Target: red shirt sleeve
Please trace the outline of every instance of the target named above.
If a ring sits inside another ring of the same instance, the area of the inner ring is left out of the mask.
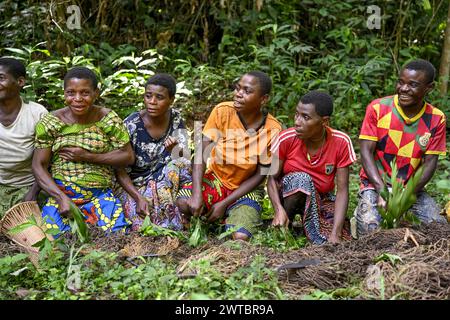
[[[280,137],[283,132],[284,134],[283,130],[282,132],[279,132],[276,138],[273,142],[272,144],[271,153],[275,155],[281,160],[286,160],[287,152],[286,153],[287,149],[286,146],[287,140],[283,140],[280,144]]]
[[[347,135],[346,138],[344,138],[340,139],[341,143],[340,144],[338,155],[337,164],[337,168],[342,168],[346,167],[350,165],[354,162],[356,161],[356,155],[354,151],[352,143],[349,137]]]
[[[445,114],[444,116],[443,114],[442,119],[436,128],[436,130],[434,134],[430,137],[430,141],[427,147],[425,154],[441,154],[445,155],[446,153],[446,121]]]
[[[367,106],[365,115],[359,137],[359,139],[375,141],[378,141],[377,131],[377,127],[378,119],[376,108],[380,108],[379,102],[378,100],[374,100]]]

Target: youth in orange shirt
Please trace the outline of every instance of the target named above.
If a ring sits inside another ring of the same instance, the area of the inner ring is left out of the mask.
[[[225,217],[226,228],[237,226],[237,231],[233,233],[233,238],[246,240],[253,234],[262,223],[260,215],[261,211],[260,196],[255,190],[265,179],[264,168],[270,166],[271,162],[270,146],[272,139],[281,131],[281,124],[271,115],[263,112],[262,107],[268,102],[272,84],[271,80],[265,72],[253,71],[243,75],[236,86],[234,93],[234,101],[221,103],[216,106],[208,119],[203,131],[202,154],[196,154],[193,167],[193,180],[192,184],[185,185],[180,192],[177,203],[182,213],[195,216],[204,215],[208,216],[208,222],[212,222]],[[210,155],[210,164],[206,170],[206,162]]]

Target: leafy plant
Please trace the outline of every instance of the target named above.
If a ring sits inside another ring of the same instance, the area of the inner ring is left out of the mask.
[[[265,192],[264,195],[264,197],[261,204],[262,205],[262,209],[261,216],[262,220],[269,220],[273,219],[274,215],[274,210],[271,202],[267,192]]]
[[[115,69],[113,73],[105,77],[102,82],[102,89],[101,98],[106,106],[110,106],[117,111],[120,116],[124,117],[135,111],[140,110],[143,106],[143,101],[142,96],[144,92],[144,87],[146,79],[154,74],[154,72],[163,57],[154,50],[147,50],[137,57],[134,51],[128,56],[120,56],[116,59],[112,61],[112,65]],[[114,107],[120,98],[120,108]]]
[[[361,291],[358,287],[352,286],[353,287],[340,288],[332,290],[327,290],[323,291],[318,289],[313,291],[309,294],[301,296],[303,300],[327,300],[348,299],[352,299],[360,295],[361,295]]]
[[[384,261],[388,261],[393,265],[394,265],[398,262],[403,262],[402,258],[400,256],[388,253],[383,253],[375,258],[374,260],[375,262]]]
[[[284,227],[277,227],[269,226],[266,230],[262,230],[256,233],[250,240],[252,244],[259,245],[275,249],[281,251],[285,251],[294,249],[298,249],[304,247],[308,243],[307,238],[303,236],[295,237],[289,229]]]
[[[226,230],[218,235],[217,239],[219,239],[220,240],[232,235],[234,233],[240,229],[240,227],[238,226],[235,226],[231,227]]]
[[[115,253],[107,253],[96,250],[81,254],[81,248],[71,247],[69,256],[56,252],[57,254],[42,262],[43,268],[37,272],[33,269],[27,261],[26,256],[22,254],[0,258],[0,299],[18,299],[18,291],[26,292],[21,299],[63,299],[67,300],[86,299],[190,299],[197,297],[216,299],[283,299],[284,295],[279,288],[277,275],[275,271],[266,267],[264,257],[256,256],[250,265],[240,269],[225,277],[209,259],[200,259],[194,262],[198,275],[191,278],[179,278],[175,264],[159,259],[150,259],[136,267],[127,267],[122,264]],[[75,271],[79,281],[79,286],[72,286],[69,280]]]
[[[446,203],[444,202],[450,201],[450,161],[446,159],[440,159],[439,164],[440,174],[436,178],[437,180],[435,184],[437,195],[440,195],[442,198],[442,203]]]
[[[183,234],[183,233],[159,226],[151,222],[150,217],[146,216],[141,226],[140,230],[139,230],[142,235],[147,236],[168,236],[174,238],[184,239],[186,238]]]
[[[381,226],[386,229],[397,228],[402,220],[404,219],[415,224],[421,223],[413,214],[407,211],[416,201],[415,189],[423,173],[423,165],[411,176],[406,185],[402,179],[397,179],[398,169],[394,159],[391,163],[392,172],[390,181],[387,181],[386,174],[384,177],[385,185],[389,183],[393,189],[390,193],[386,187],[381,193],[382,198],[387,202],[387,208],[378,208],[381,216]]]

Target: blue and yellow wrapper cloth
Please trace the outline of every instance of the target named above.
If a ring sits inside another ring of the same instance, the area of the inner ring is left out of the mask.
[[[85,218],[86,223],[93,224],[107,233],[116,232],[126,232],[131,224],[129,220],[125,217],[121,203],[118,198],[114,195],[111,189],[84,188],[77,185],[65,182],[55,179],[57,186],[79,207]],[[42,216],[45,222],[47,229],[58,229],[60,232],[54,237],[59,237],[62,232],[66,232],[71,230],[68,219],[61,216],[58,210],[58,204],[53,197],[49,197],[42,211]]]

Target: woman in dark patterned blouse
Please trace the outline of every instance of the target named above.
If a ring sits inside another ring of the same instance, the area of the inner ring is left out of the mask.
[[[175,204],[179,186],[191,181],[191,162],[182,155],[188,155],[188,140],[185,127],[179,113],[171,108],[175,97],[176,87],[175,79],[167,74],[160,73],[153,76],[148,80],[145,86],[144,100],[145,108],[128,116],[124,121],[130,136],[130,141],[135,153],[136,159],[135,163],[126,169],[118,169],[116,174],[118,181],[125,191],[120,194],[126,215],[132,222],[132,230],[138,230],[146,216],[150,216],[151,222],[160,226],[177,230],[182,229],[181,215]]]

